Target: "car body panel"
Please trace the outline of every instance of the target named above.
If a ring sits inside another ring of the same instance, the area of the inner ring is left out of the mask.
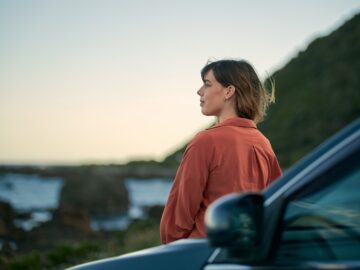
[[[190,270],[195,269],[197,270],[202,269],[208,258],[215,248],[210,247],[206,238],[200,238],[198,239],[189,239],[179,240],[166,245],[163,245],[156,247],[111,258],[88,263],[71,268],[71,270],[107,270],[130,269],[143,270],[147,269],[162,270],[162,269],[181,270],[186,269]]]

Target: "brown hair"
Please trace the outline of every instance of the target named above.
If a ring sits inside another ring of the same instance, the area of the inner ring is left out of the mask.
[[[205,74],[206,75],[211,69],[216,79],[222,86],[227,87],[231,85],[235,87],[236,103],[236,112],[239,117],[241,117],[253,120],[257,123],[261,122],[266,114],[266,111],[269,105],[275,101],[274,91],[275,93],[274,82],[270,79],[271,87],[271,93],[269,93],[261,82],[253,67],[247,62],[243,60],[218,60],[220,61],[210,62],[201,70],[201,76],[204,81]]]

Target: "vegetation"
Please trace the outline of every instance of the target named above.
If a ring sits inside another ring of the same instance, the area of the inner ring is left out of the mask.
[[[276,95],[277,103],[271,107],[267,118],[259,127],[270,140],[278,156],[281,165],[286,168],[290,166],[330,136],[360,116],[360,14],[358,14],[349,21],[328,36],[319,38],[313,41],[305,51],[301,52],[280,70],[273,74],[276,84]]]
[[[90,261],[111,257],[154,246],[160,245],[159,234],[159,221],[152,219],[146,220],[138,220],[133,222],[126,231],[120,231],[112,232],[98,239],[72,243],[68,242],[58,243],[55,247],[50,250],[45,251],[41,250],[34,250],[28,254],[20,255],[11,258],[0,255],[0,269],[7,270],[26,270],[61,269]]]

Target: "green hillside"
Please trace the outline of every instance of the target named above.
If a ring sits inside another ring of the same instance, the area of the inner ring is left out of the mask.
[[[266,120],[259,127],[271,141],[283,168],[288,167],[298,160],[331,135],[355,119],[360,116],[360,14],[358,14],[328,36],[319,38],[313,41],[305,51],[301,52],[280,70],[273,74],[276,84],[276,104],[271,107]]]
[[[305,51],[300,52],[281,69],[275,72],[272,76],[275,80],[276,86],[276,104],[271,106],[265,121],[259,125],[259,129],[270,139],[277,154],[282,167],[287,168],[330,136],[356,118],[360,116],[360,14],[358,14],[328,36],[319,38],[310,43]],[[177,164],[184,148],[183,147],[166,158],[163,163],[171,165]]]

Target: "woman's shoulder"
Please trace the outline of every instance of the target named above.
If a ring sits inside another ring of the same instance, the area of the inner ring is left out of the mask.
[[[221,139],[228,136],[228,135],[233,133],[233,130],[232,132],[231,127],[221,127],[217,128],[212,128],[206,129],[201,131],[195,135],[194,140],[199,141],[214,141],[223,140]]]
[[[215,141],[217,141],[217,137],[212,130],[203,130],[199,132],[192,138],[192,139],[188,145],[189,146],[194,146],[204,148],[210,148],[213,144],[214,146]]]
[[[211,141],[213,136],[212,134],[213,133],[209,131],[211,130],[203,130],[199,132],[193,137],[192,142],[196,142],[198,143]]]

